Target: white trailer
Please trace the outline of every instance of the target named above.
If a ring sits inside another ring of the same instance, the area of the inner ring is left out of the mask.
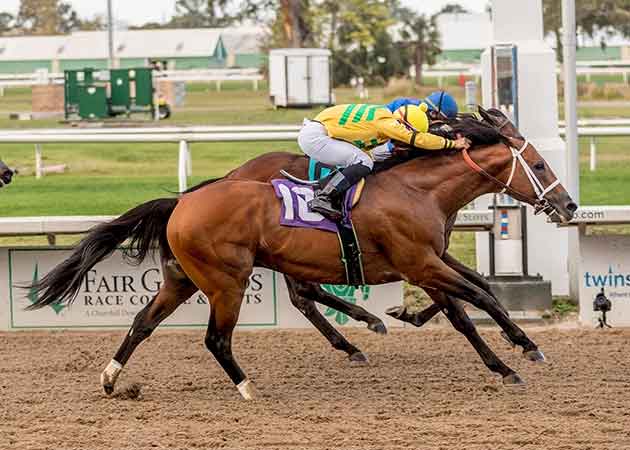
[[[269,62],[270,98],[275,107],[308,107],[318,105],[329,105],[333,104],[331,76],[331,53],[328,49],[308,48],[293,48],[289,49],[274,49],[270,51]]]

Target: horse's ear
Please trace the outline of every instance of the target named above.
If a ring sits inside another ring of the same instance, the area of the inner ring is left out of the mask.
[[[484,120],[492,125],[495,125],[495,122],[493,116],[489,114],[487,110],[485,109],[480,105],[478,105],[478,112],[480,115]]]

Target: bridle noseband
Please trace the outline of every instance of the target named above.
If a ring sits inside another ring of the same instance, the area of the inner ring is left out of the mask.
[[[462,154],[465,161],[471,169],[492,181],[503,188],[499,193],[508,193],[517,199],[520,198],[534,206],[536,215],[544,212],[550,215],[555,212],[555,208],[544,197],[560,183],[559,178],[545,188],[523,157],[522,155],[529,146],[529,142],[525,140],[522,146],[517,149],[508,144],[508,147],[512,153],[512,166],[509,177],[506,183],[502,181],[490,174],[473,161],[467,150],[463,150]],[[516,190],[510,186],[517,168],[517,160],[523,169],[533,189],[536,194],[536,198],[531,197]],[[510,121],[507,121],[500,127],[502,128]]]

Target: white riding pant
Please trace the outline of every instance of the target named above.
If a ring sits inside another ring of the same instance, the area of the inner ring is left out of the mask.
[[[332,138],[327,134],[327,130],[321,123],[305,119],[298,136],[298,143],[302,151],[308,156],[322,163],[327,165],[345,168],[354,164],[360,163],[371,169],[373,168],[373,162],[369,155],[357,147],[350,143]]]

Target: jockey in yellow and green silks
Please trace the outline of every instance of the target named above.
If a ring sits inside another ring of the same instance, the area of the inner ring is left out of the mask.
[[[314,120],[305,120],[298,137],[298,142],[303,152],[312,158],[324,164],[342,168],[328,177],[326,184],[309,204],[312,209],[334,220],[341,219],[341,212],[333,206],[333,201],[340,198],[347,189],[371,172],[373,163],[369,150],[391,140],[398,141],[414,147],[430,150],[441,150],[455,148],[467,148],[469,144],[465,137],[453,141],[427,132],[429,123],[426,113],[427,106],[405,105],[393,113],[385,105],[347,104],[327,108],[316,116]]]

